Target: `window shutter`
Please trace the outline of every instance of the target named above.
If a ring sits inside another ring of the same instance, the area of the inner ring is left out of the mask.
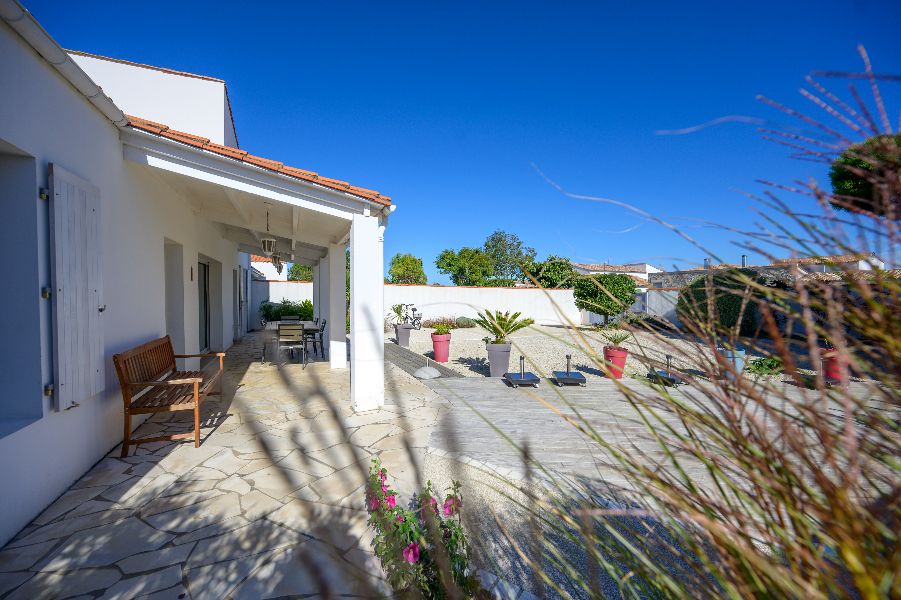
[[[58,410],[65,410],[103,391],[105,384],[102,315],[105,308],[103,302],[99,189],[55,165],[50,164],[51,197],[50,222],[54,368],[54,393]]]

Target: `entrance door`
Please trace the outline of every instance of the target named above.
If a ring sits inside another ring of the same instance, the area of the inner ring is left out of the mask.
[[[210,305],[209,282],[209,265],[200,261],[198,264],[198,283],[199,305],[199,342],[200,352],[208,352],[210,348]]]

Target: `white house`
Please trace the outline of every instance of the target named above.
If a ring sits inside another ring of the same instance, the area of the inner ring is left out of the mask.
[[[250,259],[251,272],[253,278],[269,281],[278,281],[287,279],[287,270],[289,266],[283,264],[280,271],[273,262],[273,258],[251,254]]]
[[[317,310],[334,325],[328,333],[331,368],[346,368],[345,295],[345,249],[351,253],[351,402],[356,410],[370,410],[383,404],[383,233],[393,204],[377,192],[247,153],[239,148],[225,85],[221,80],[63,50],[16,0],[0,0],[0,189],[5,211],[0,246],[8,260],[3,316],[6,341],[0,350],[0,480],[6,482],[0,519],[1,545],[122,439],[122,403],[111,355],[168,333],[178,353],[226,349],[248,329],[249,258],[266,246],[288,262],[299,261],[314,267]]]
[[[647,288],[649,274],[652,273],[662,272],[659,268],[647,263],[612,264],[604,263],[595,264],[579,263],[573,263],[572,265],[575,272],[583,275],[600,274],[623,274],[631,276],[636,283],[641,288]]]

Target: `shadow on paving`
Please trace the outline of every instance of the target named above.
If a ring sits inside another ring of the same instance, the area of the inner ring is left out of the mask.
[[[138,446],[127,458],[120,458],[118,445],[0,551],[0,597],[14,599],[79,597],[110,598],[254,598],[307,595],[377,597],[389,592],[369,544],[364,505],[364,487],[371,458],[379,455],[398,476],[397,489],[410,494],[421,482],[420,467],[430,429],[442,408],[432,392],[397,369],[386,369],[386,407],[369,413],[355,414],[350,410],[348,370],[331,371],[326,363],[261,365],[262,333],[251,333],[231,348],[226,359],[223,395],[204,402],[201,447],[182,442],[158,442]],[[136,430],[135,437],[192,430],[192,413],[156,414]]]

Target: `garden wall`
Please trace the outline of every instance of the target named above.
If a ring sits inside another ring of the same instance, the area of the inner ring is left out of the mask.
[[[645,312],[649,315],[665,319],[676,325],[680,324],[676,311],[676,307],[679,291],[675,290],[658,289],[650,288],[644,294],[644,298]]]
[[[532,288],[500,288],[385,284],[384,289],[384,303],[387,312],[393,304],[414,304],[426,319],[443,316],[466,317],[475,317],[477,311],[487,308],[505,311],[518,311],[542,324],[557,324],[569,321],[576,324],[587,323],[588,313],[582,314],[575,306],[572,290],[543,290]],[[252,281],[251,286],[251,323],[259,324],[259,305],[266,301],[278,302],[283,299],[298,301],[312,298],[312,283],[293,281]]]

